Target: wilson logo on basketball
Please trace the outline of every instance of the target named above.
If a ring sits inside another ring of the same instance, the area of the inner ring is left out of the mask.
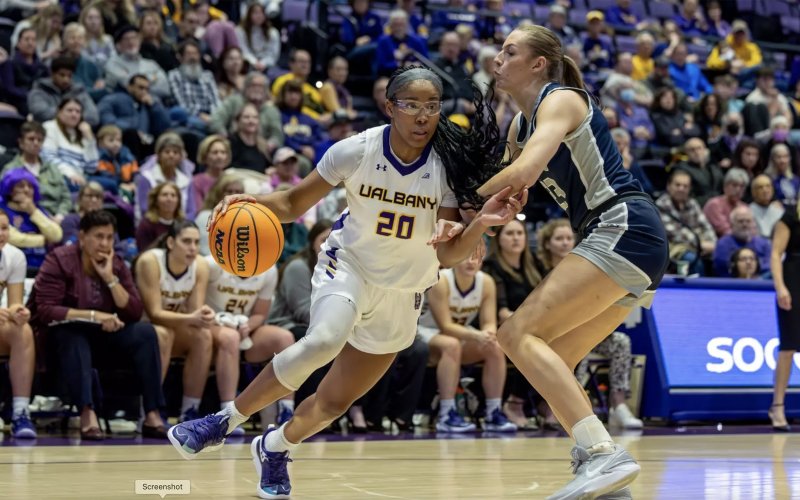
[[[245,257],[250,251],[249,247],[250,233],[250,225],[245,226],[240,226],[236,228],[236,236],[237,240],[236,245],[236,261],[237,271],[243,273],[246,271],[246,262]]]
[[[225,265],[225,260],[223,251],[224,247],[224,242],[225,233],[221,230],[217,229],[215,238],[214,247],[216,255],[217,262],[221,265]]]

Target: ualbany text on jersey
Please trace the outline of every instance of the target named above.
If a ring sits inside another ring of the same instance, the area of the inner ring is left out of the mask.
[[[416,208],[427,208],[434,210],[437,205],[437,201],[435,197],[422,196],[396,191],[392,192],[385,188],[362,184],[359,190],[359,195],[369,199],[375,199],[386,202],[404,206],[410,206]]]

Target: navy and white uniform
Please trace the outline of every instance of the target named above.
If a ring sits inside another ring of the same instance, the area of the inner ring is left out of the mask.
[[[409,346],[415,338],[424,291],[437,282],[439,263],[434,249],[426,243],[434,231],[439,207],[458,207],[456,197],[447,184],[444,166],[430,143],[416,161],[407,165],[402,163],[391,150],[389,141],[390,125],[369,129],[356,136],[340,141],[329,149],[317,166],[317,171],[324,180],[334,186],[344,182],[348,206],[334,224],[330,235],[322,247],[312,279],[312,312],[315,303],[325,296],[333,294],[346,297],[354,303],[360,317],[348,342],[362,352],[380,354],[399,352]]]
[[[620,301],[621,305],[643,304],[648,306],[652,298],[652,292],[659,284],[668,263],[668,240],[657,209],[638,183],[622,164],[622,159],[609,132],[605,118],[584,90],[565,87],[552,81],[543,87],[534,106],[530,124],[520,112],[517,117],[518,135],[515,142],[519,148],[523,148],[535,129],[537,111],[543,99],[553,92],[565,90],[581,94],[589,106],[585,120],[566,137],[540,177],[540,183],[567,213],[573,229],[581,240],[573,252],[598,266],[621,286],[630,292],[630,296]]]
[[[483,285],[486,279],[492,279],[486,273],[479,271],[475,276],[472,286],[465,290],[458,289],[453,269],[443,269],[440,274],[440,280],[444,280],[448,283],[449,293],[449,309],[452,320],[461,325],[468,327],[479,315],[483,297]],[[418,332],[421,338],[428,344],[435,335],[440,333],[440,329],[429,307],[425,307],[419,321]]]

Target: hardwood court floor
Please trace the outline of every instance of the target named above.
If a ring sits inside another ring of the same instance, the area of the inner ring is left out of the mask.
[[[570,479],[568,455],[571,442],[565,438],[525,438],[481,439],[473,438],[332,442],[309,442],[300,447],[291,466],[295,499],[490,499],[544,498]],[[249,439],[243,443],[226,445],[221,451],[202,455],[194,461],[183,461],[169,445],[137,445],[0,447],[0,498],[26,499],[111,498],[155,498],[134,495],[134,479],[190,479],[191,495],[168,498],[255,498],[256,478],[249,454]],[[688,435],[625,437],[617,439],[639,459],[643,469],[631,492],[636,499],[745,499],[800,498],[800,435],[761,434],[757,435]]]

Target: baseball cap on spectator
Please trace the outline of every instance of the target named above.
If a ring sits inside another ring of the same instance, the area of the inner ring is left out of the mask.
[[[293,149],[289,147],[280,147],[275,153],[273,157],[273,163],[282,163],[292,158],[297,159],[297,155]]]
[[[558,14],[566,16],[566,9],[561,5],[557,4],[553,4],[550,8],[549,11],[549,15]]]
[[[603,21],[605,16],[604,15],[602,11],[598,10],[593,10],[588,12],[586,16],[586,20],[587,22],[591,22],[596,20]]]
[[[746,22],[740,19],[733,21],[732,26],[731,32],[733,33],[740,32],[748,32],[748,26]]]
[[[134,26],[127,24],[125,24],[117,30],[114,34],[114,42],[117,43],[129,32],[138,32],[139,30]]]

